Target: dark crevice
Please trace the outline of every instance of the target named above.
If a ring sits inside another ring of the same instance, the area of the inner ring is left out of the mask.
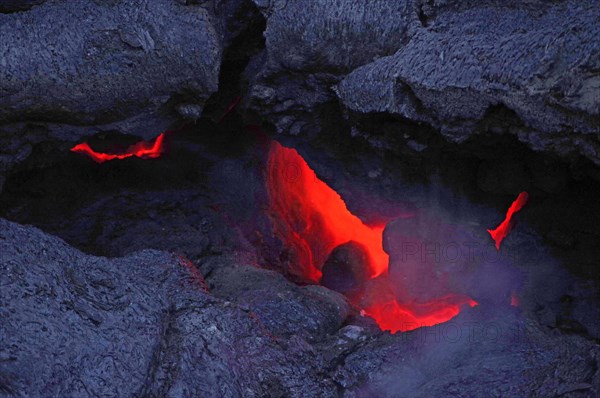
[[[244,10],[248,22],[246,26],[232,41],[230,45],[226,48],[220,70],[218,91],[209,98],[204,107],[203,113],[203,117],[216,121],[222,121],[224,117],[227,117],[226,112],[231,112],[237,97],[244,97],[248,87],[248,82],[244,81],[244,71],[251,58],[255,56],[264,50],[265,45],[263,33],[266,28],[266,22],[260,11],[249,1]]]
[[[172,307],[165,311],[161,323],[161,328],[159,340],[154,350],[147,374],[141,390],[134,396],[141,397],[163,397],[167,395],[171,387],[170,383],[173,383],[177,378],[176,372],[178,372],[178,356],[181,349],[181,334],[177,327],[177,313],[176,308]]]
[[[430,10],[426,10],[431,7],[432,0],[425,0],[423,4],[419,4],[417,7],[417,15],[422,27],[426,28],[429,25],[431,17],[428,13],[432,11]]]
[[[17,393],[13,386],[14,381],[14,377],[8,373],[0,372],[0,393],[9,395],[13,395]]]
[[[0,13],[8,14],[11,13],[26,11],[37,5],[44,3],[47,0],[0,0]]]

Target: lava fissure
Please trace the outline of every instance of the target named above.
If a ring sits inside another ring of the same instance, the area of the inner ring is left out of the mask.
[[[343,245],[354,242],[354,252],[363,250],[365,254],[368,279],[365,283],[365,292],[360,298],[350,298],[384,330],[392,332],[412,330],[424,326],[431,326],[450,320],[458,314],[463,306],[474,306],[478,303],[463,294],[450,294],[424,302],[401,302],[393,295],[388,276],[389,256],[383,249],[383,233],[385,225],[369,226],[349,211],[340,195],[318,177],[296,150],[285,147],[273,141],[269,153],[266,179],[274,231],[294,254],[292,273],[314,282],[321,282],[323,267],[333,250]]]
[[[499,250],[502,242],[508,235],[511,229],[511,221],[515,213],[521,210],[528,200],[528,192],[521,192],[518,196],[516,200],[512,203],[507,212],[504,220],[496,229],[492,230],[488,229],[487,231],[491,236],[495,242],[496,249]]]
[[[167,132],[163,132],[152,141],[141,141],[129,147],[122,153],[104,153],[95,151],[87,142],[84,142],[76,145],[69,150],[72,152],[81,153],[89,157],[98,164],[117,159],[124,159],[132,157],[136,157],[144,159],[158,158],[164,153],[164,141]]]
[[[382,238],[383,226],[368,226],[349,211],[339,194],[318,178],[302,157],[293,149],[287,148],[274,141],[269,156],[267,182],[271,207],[277,218],[275,225],[276,231],[290,247],[298,248],[299,274],[315,282],[319,282],[321,275],[321,268],[331,251],[339,245],[352,241],[358,242],[364,246],[369,256],[369,266],[373,278],[386,272],[389,255],[383,251]]]

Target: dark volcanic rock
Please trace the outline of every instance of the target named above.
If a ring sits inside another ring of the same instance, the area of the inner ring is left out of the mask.
[[[201,106],[217,88],[222,49],[222,36],[215,24],[211,9],[198,6],[185,6],[176,1],[162,0],[149,2],[139,1],[109,1],[103,2],[85,0],[74,3],[58,1],[47,2],[25,12],[0,15],[0,103],[0,121],[4,123],[31,120],[78,125],[101,125],[140,135],[153,136],[165,128],[169,119],[156,114],[174,95],[185,94],[188,102],[194,102]],[[56,128],[59,135],[62,128]]]
[[[46,230],[59,236],[80,249],[98,255],[117,257],[145,249],[163,250],[184,255],[194,261],[202,256],[228,249],[233,250],[239,245],[237,231],[227,226],[217,213],[207,208],[207,200],[196,190],[174,190],[159,192],[142,192],[128,191],[106,196],[76,211],[73,215],[69,215],[69,221],[59,219],[43,225]]]
[[[0,216],[22,224],[31,224],[63,239],[73,246],[89,254],[112,257],[118,257],[144,249],[162,250],[184,255],[194,262],[207,255],[233,251],[254,252],[244,233],[256,232],[258,228],[269,228],[270,224],[257,205],[264,183],[258,171],[247,166],[257,154],[250,151],[241,153],[228,143],[226,155],[234,151],[236,158],[232,159],[222,153],[217,154],[206,148],[206,142],[196,140],[200,132],[211,132],[205,136],[210,141],[215,134],[225,141],[230,139],[225,132],[212,126],[204,125],[191,131],[179,131],[165,139],[167,150],[159,159],[126,159],[97,164],[88,158],[68,151],[66,145],[57,147],[44,141],[43,128],[28,135],[33,143],[6,148],[22,154],[21,162],[9,177],[5,190],[0,197]],[[105,143],[110,148],[111,136],[92,144],[94,148]]]
[[[521,2],[509,2],[502,6],[484,1],[472,7],[442,9],[395,54],[355,70],[337,86],[338,95],[347,108],[360,113],[387,113],[430,124],[441,129],[442,134],[451,140],[461,142],[469,137],[494,108],[505,107],[514,112],[522,123],[517,126],[499,125],[494,128],[513,134],[536,150],[549,150],[564,155],[572,152],[579,153],[600,165],[598,138],[600,131],[600,78],[597,71],[600,66],[600,46],[596,38],[600,35],[600,7],[596,1],[579,2],[538,3],[536,7],[521,7]]]
[[[596,397],[600,389],[599,357],[600,352],[598,345],[579,337],[547,334],[539,325],[525,320],[514,312],[495,311],[495,315],[477,307],[447,323],[402,334],[371,337],[363,336],[364,342],[344,357],[344,363],[333,372],[334,378],[344,389],[346,397],[526,397],[568,396],[573,397]]]
[[[297,287],[274,272],[243,265],[253,263],[252,255],[204,256],[200,267],[212,292],[204,291],[201,276],[191,264],[173,255],[156,251],[145,251],[114,259],[88,256],[35,229],[0,220],[0,392],[21,396],[65,396],[80,395],[131,396],[345,396],[349,397],[512,396],[545,396],[594,397],[600,389],[599,352],[597,342],[584,336],[579,327],[588,328],[588,336],[597,336],[597,316],[592,295],[575,288],[588,302],[563,297],[556,310],[547,306],[560,293],[566,278],[544,261],[537,264],[523,263],[529,274],[520,309],[484,298],[491,294],[487,281],[497,281],[504,264],[498,262],[496,268],[485,267],[472,279],[480,290],[470,289],[481,305],[440,326],[393,335],[376,331],[361,316],[348,317],[349,306],[342,296],[321,286]],[[393,238],[408,232],[423,239],[439,238],[447,231],[438,225],[404,221],[391,225],[385,236]],[[516,230],[511,233],[503,249],[532,240]],[[554,322],[540,324],[530,315],[544,307]],[[164,242],[147,242],[170,248],[185,240],[175,235]],[[123,227],[133,233],[130,222],[125,220]],[[385,248],[398,256],[388,240]],[[173,231],[167,222],[165,235]]]
[[[13,12],[22,11],[29,9],[35,5],[39,5],[47,0],[0,0],[0,13],[9,13]]]
[[[32,145],[49,142],[65,152],[69,144],[88,136],[117,132],[150,139],[178,124],[177,118],[196,121],[202,116],[207,100],[217,91],[222,62],[239,61],[249,49],[244,49],[226,59],[226,49],[249,30],[256,36],[260,35],[263,19],[251,0],[198,1],[194,0],[122,1],[83,0],[76,2],[31,0],[25,1],[0,0],[0,191],[7,174],[30,154]],[[223,81],[238,81],[239,71],[234,77],[226,65]]]
[[[60,240],[46,235],[36,229],[0,220],[0,341],[0,392],[20,396],[210,396],[237,397],[290,396],[335,396],[333,384],[322,375],[319,355],[301,339],[274,340],[251,312],[213,297],[203,290],[201,275],[192,267],[165,252],[146,251],[113,260],[85,255],[73,249]]]
[[[438,1],[410,0],[393,2],[345,0],[322,4],[310,1],[257,1],[267,18],[266,51],[254,60],[247,72],[251,76],[250,107],[270,121],[278,132],[292,135],[322,133],[332,117],[340,118],[340,113],[332,114],[328,106],[337,107],[338,98],[345,109],[359,115],[369,114],[388,115],[434,126],[448,140],[462,142],[481,130],[514,135],[534,150],[554,152],[563,155],[583,155],[600,166],[598,138],[600,122],[600,79],[597,72],[600,65],[600,46],[596,38],[600,35],[600,8],[596,0],[548,2],[538,1]],[[512,118],[497,118],[502,113],[510,113]]]
[[[232,261],[221,261],[218,265],[214,263],[201,266],[204,271],[208,266],[213,270],[207,274],[207,283],[216,296],[232,301],[254,312],[270,333],[277,337],[289,337],[293,335],[299,335],[311,341],[317,341],[338,330],[350,313],[350,307],[343,296],[320,286],[311,286],[299,287],[290,283],[281,275],[273,271],[264,270],[251,266],[232,266]]]
[[[331,86],[338,82],[342,76],[359,66],[368,63],[381,56],[392,54],[405,42],[410,23],[417,20],[410,1],[389,2],[385,0],[365,1],[348,0],[325,2],[278,0],[273,1],[253,0],[267,17],[267,28],[265,32],[266,51],[250,65],[247,72],[252,80],[249,95],[251,108],[275,124],[277,132],[293,134],[320,130],[321,122],[316,111],[321,105],[336,99]]]
[[[369,260],[368,255],[362,246],[354,242],[348,242],[335,248],[329,256],[322,268],[322,273],[321,284],[328,288],[343,294],[351,300],[355,301],[359,299],[365,288],[366,281],[370,279]]]

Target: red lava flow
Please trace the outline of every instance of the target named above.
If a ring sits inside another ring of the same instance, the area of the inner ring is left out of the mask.
[[[496,229],[492,230],[488,229],[487,231],[491,236],[495,242],[496,249],[499,250],[502,242],[506,237],[509,233],[511,229],[511,221],[514,214],[521,210],[523,206],[527,203],[528,199],[528,192],[521,192],[518,196],[516,200],[512,203],[507,212],[504,220]]]
[[[164,146],[165,132],[163,132],[153,142],[141,141],[129,147],[125,152],[116,154],[98,152],[91,148],[87,142],[81,143],[71,148],[70,151],[83,154],[89,157],[97,163],[103,163],[107,161],[118,159],[123,159],[132,157],[136,157],[144,159],[157,158],[161,156],[164,151]]]

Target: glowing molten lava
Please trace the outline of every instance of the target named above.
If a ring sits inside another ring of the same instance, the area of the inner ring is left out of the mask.
[[[295,254],[290,272],[307,279],[317,282],[321,280],[321,268],[334,248],[351,241],[356,242],[364,248],[369,260],[370,279],[374,282],[357,304],[363,307],[364,313],[375,319],[381,329],[393,332],[410,330],[424,326],[430,326],[448,321],[459,313],[462,306],[467,305],[474,306],[478,303],[463,295],[451,294],[422,303],[399,303],[390,288],[388,276],[389,256],[383,249],[383,236],[384,225],[370,226],[365,224],[348,210],[340,195],[318,178],[306,162],[294,149],[287,148],[273,141],[270,148],[267,171],[267,185],[274,228],[275,232]]]
[[[316,282],[320,281],[321,273],[320,269],[332,250],[339,245],[350,241],[354,241],[364,246],[370,258],[369,267],[373,278],[387,271],[389,256],[383,251],[382,240],[383,226],[367,226],[347,209],[345,203],[335,191],[317,177],[315,173],[295,150],[281,146],[278,142],[273,142],[269,155],[267,185],[272,210],[276,213],[275,229],[277,234],[284,239],[286,244],[295,250],[299,257],[297,274]]]
[[[394,333],[398,331],[406,331],[426,326],[433,326],[447,321],[457,316],[464,305],[469,305],[471,308],[479,304],[477,302],[463,295],[451,295],[423,304],[402,305],[395,300],[391,300],[387,302],[379,303],[366,307],[364,313],[376,320],[380,328]]]
[[[87,142],[81,143],[71,148],[70,151],[83,154],[89,157],[97,163],[101,163],[116,159],[123,159],[131,157],[136,157],[145,159],[152,158],[156,158],[160,157],[164,150],[164,145],[165,133],[162,133],[152,142],[141,141],[129,147],[124,153],[114,154],[97,152],[91,148]]]
[[[516,199],[511,205],[507,212],[504,220],[496,229],[492,230],[487,230],[495,242],[496,249],[499,250],[501,244],[504,239],[509,233],[511,229],[511,220],[514,214],[520,210],[527,203],[528,197],[528,192],[521,192]]]

